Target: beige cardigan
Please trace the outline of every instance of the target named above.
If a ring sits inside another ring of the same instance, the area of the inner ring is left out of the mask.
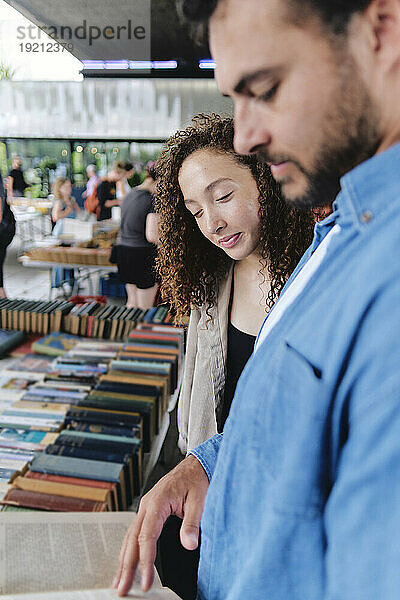
[[[178,405],[178,415],[179,447],[182,453],[186,453],[217,433],[216,408],[223,399],[225,383],[228,321],[229,317],[228,313],[233,271],[232,267],[225,281],[220,284],[216,306],[211,307],[207,316],[205,307],[192,310],[188,329],[185,368],[181,392]],[[208,315],[212,317],[211,322]]]

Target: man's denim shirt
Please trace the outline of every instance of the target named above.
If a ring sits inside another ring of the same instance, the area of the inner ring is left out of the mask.
[[[333,237],[322,264],[249,361],[240,379],[224,433],[212,438],[193,451],[211,480],[202,521],[202,543],[197,596],[203,600],[400,600],[400,143],[354,169],[341,180],[341,191],[334,205],[334,213],[315,226],[315,238],[292,278],[336,222],[342,227],[340,233]]]

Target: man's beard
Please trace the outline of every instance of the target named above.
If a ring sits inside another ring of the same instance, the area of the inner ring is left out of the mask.
[[[332,203],[340,190],[340,178],[359,164],[375,154],[379,146],[380,140],[377,111],[359,75],[352,59],[347,56],[345,64],[340,67],[339,83],[336,96],[332,101],[331,108],[325,115],[322,127],[322,142],[312,170],[307,170],[296,160],[288,156],[273,156],[263,152],[259,153],[261,159],[271,164],[277,164],[281,162],[288,161],[295,165],[304,176],[307,182],[307,186],[303,194],[293,197],[285,194],[285,183],[289,183],[292,179],[282,180],[278,183],[282,186],[282,194],[291,206],[302,209],[307,209],[325,206]]]

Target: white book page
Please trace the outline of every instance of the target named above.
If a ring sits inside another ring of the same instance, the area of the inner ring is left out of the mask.
[[[3,600],[114,600],[118,597],[116,591],[108,589],[115,574],[121,545],[127,528],[131,523],[134,516],[132,512],[99,513],[75,513],[5,512],[0,515],[0,595]],[[137,584],[135,588],[136,592],[128,597],[135,598],[146,598],[150,600],[179,598],[173,593],[162,586],[157,575],[153,589],[144,595]]]

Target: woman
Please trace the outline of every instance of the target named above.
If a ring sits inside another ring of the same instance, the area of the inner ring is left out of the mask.
[[[128,161],[129,162],[118,162],[117,165],[124,172],[124,176],[117,182],[117,186],[116,195],[117,199],[121,201],[132,189],[128,182],[128,181],[132,176],[134,172],[134,167],[132,163]]]
[[[238,156],[233,149],[233,120],[215,115],[199,115],[193,119],[192,125],[171,137],[157,164],[159,183],[157,188],[156,209],[159,214],[160,243],[157,265],[161,280],[161,295],[174,307],[177,323],[190,312],[184,378],[178,406],[179,448],[184,453],[223,430],[240,374],[252,352],[256,336],[265,317],[312,238],[314,219],[312,214],[291,209],[283,200],[267,165],[255,156]],[[180,519],[171,516],[166,523],[159,541],[158,568],[163,583],[175,591],[185,600],[196,598],[198,549],[189,553],[179,543]]]
[[[159,182],[156,206],[160,219],[160,243],[157,263],[162,282],[161,291],[163,298],[169,301],[176,312],[177,322],[191,311],[184,378],[178,409],[179,446],[182,452],[186,452],[222,430],[228,414],[238,378],[253,349],[256,336],[265,317],[312,238],[313,215],[290,208],[284,201],[267,165],[255,156],[239,156],[233,150],[233,120],[215,115],[198,115],[191,126],[171,137],[158,163]]]
[[[52,211],[52,219],[54,223],[64,218],[76,218],[80,212],[80,208],[73,197],[71,195],[72,189],[72,185],[70,181],[64,177],[60,177],[55,180],[52,191],[55,199]]]
[[[60,219],[71,218],[76,218],[81,210],[74,198],[71,196],[72,188],[72,183],[66,178],[60,177],[55,180],[52,191],[55,199],[52,211],[52,220],[54,224],[53,235],[58,228],[57,223],[61,226]],[[64,269],[60,267],[54,267],[52,277],[52,288],[59,288],[65,283],[69,283],[72,289],[74,283],[74,273],[73,269]]]
[[[142,184],[134,188],[126,195],[121,204],[121,221],[120,230],[117,240],[116,258],[120,280],[126,285],[127,297],[127,307],[137,307],[143,309],[152,308],[158,287],[156,280],[155,265],[156,245],[158,241],[158,218],[154,211],[154,205],[155,181],[156,177],[153,163],[149,163],[146,173],[146,177]]]

